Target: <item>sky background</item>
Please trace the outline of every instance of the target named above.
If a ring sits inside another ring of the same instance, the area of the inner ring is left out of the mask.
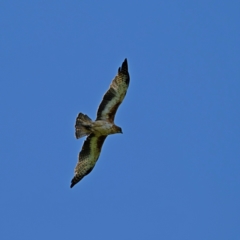
[[[133,240],[157,239],[172,240],[240,240],[240,235],[240,74],[240,3],[236,0],[229,1],[225,0],[113,1],[62,1],[4,1],[0,1],[0,147],[0,239],[7,240],[78,239]],[[106,139],[99,160],[91,173],[70,190],[70,184],[84,139],[76,140],[74,134],[75,118],[80,111],[95,119],[98,105],[125,58],[128,59],[131,80],[127,94],[116,115],[115,123],[122,127],[124,134],[112,135]]]

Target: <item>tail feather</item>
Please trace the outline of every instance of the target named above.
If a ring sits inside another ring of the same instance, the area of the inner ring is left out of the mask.
[[[92,121],[87,115],[80,113],[79,113],[76,119],[75,130],[75,135],[77,139],[90,134],[91,132],[90,130]]]

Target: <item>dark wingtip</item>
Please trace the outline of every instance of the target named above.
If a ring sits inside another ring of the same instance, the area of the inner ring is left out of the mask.
[[[128,71],[128,64],[127,59],[126,57],[122,64],[122,68],[126,68]]]
[[[125,74],[129,73],[128,72],[128,65],[127,58],[125,58],[125,59],[122,64],[123,65],[119,68],[119,72],[121,72]]]
[[[73,178],[71,182],[70,188],[72,188],[78,181],[77,182],[75,178]]]

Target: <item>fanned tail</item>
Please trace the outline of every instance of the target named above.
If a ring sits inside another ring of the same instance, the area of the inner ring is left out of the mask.
[[[86,115],[82,113],[79,113],[76,119],[75,130],[75,135],[77,139],[78,139],[85,136],[90,134],[91,132],[91,126],[92,120]]]

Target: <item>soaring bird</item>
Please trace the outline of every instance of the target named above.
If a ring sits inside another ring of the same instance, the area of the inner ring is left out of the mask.
[[[78,162],[75,168],[75,173],[73,178],[71,182],[71,188],[77,183],[85,176],[90,173],[93,169],[99,157],[101,150],[103,144],[107,136],[111,134],[122,133],[122,129],[114,123],[115,114],[118,108],[122,102],[126,94],[130,81],[130,77],[128,71],[128,66],[127,59],[125,59],[120,67],[116,76],[111,83],[110,87],[103,97],[98,109],[97,113],[97,117],[95,121],[93,121],[86,115],[82,113],[79,113],[76,119],[75,130],[75,135],[77,139],[82,138],[80,137],[88,136],[84,142],[83,146],[79,154]]]

